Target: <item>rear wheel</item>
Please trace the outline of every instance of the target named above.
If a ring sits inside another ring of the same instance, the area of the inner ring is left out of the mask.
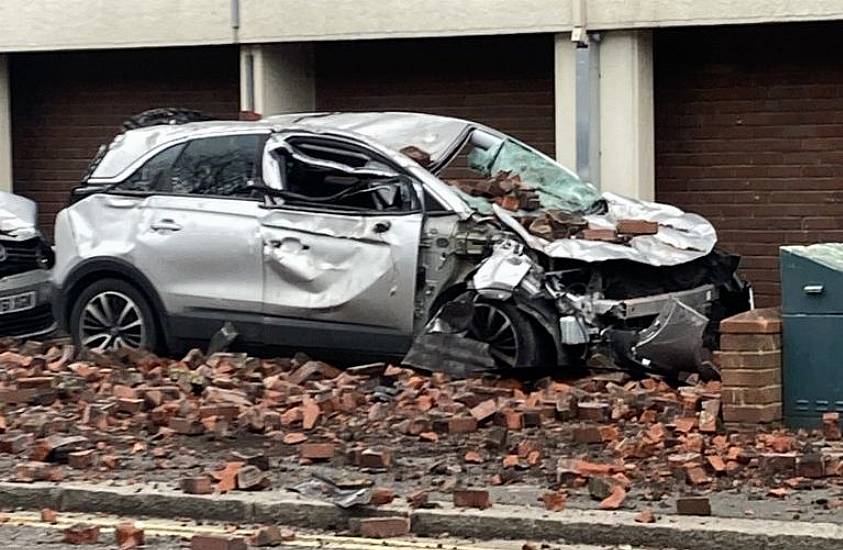
[[[116,350],[122,347],[155,350],[157,343],[157,334],[153,312],[145,296],[127,282],[117,279],[102,279],[85,288],[76,301],[71,312],[70,327],[74,340],[79,347],[99,351]]]
[[[543,361],[544,351],[534,325],[513,305],[500,302],[482,301],[474,304],[474,314],[468,329],[469,336],[479,341],[489,344],[491,355],[500,366],[506,368],[544,367]]]

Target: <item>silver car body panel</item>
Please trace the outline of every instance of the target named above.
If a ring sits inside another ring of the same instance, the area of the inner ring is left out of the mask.
[[[264,245],[264,280],[263,305],[265,314],[273,316],[350,323],[394,329],[408,335],[412,332],[416,266],[422,213],[399,215],[357,215],[295,210],[281,207],[271,210],[261,219],[261,232]],[[384,223],[390,224],[389,231],[378,232],[377,226]]]

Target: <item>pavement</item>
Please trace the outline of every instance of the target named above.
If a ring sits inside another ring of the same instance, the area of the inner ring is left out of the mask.
[[[377,507],[366,506],[344,510],[332,504],[275,491],[218,495],[186,495],[179,491],[153,486],[120,487],[73,483],[56,484],[41,482],[30,484],[0,483],[0,507],[4,509],[36,510],[46,506],[64,513],[91,513],[173,518],[190,518],[203,522],[225,522],[231,524],[279,524],[298,529],[314,529],[352,535],[356,524],[372,517],[409,517],[413,535],[424,537],[459,537],[466,539],[524,541],[524,537],[563,544],[601,544],[608,547],[630,545],[647,548],[695,550],[716,547],[767,550],[813,550],[817,548],[843,548],[843,527],[831,523],[717,518],[694,516],[659,516],[654,523],[639,523],[636,513],[625,512],[570,510],[551,512],[521,506],[499,505],[483,510],[456,508],[446,502],[436,502],[432,508],[412,509],[400,503]]]
[[[96,544],[86,545],[81,548],[114,548],[114,525],[128,521],[145,531],[145,550],[180,550],[189,547],[192,534],[224,534],[249,538],[258,526],[234,526],[229,524],[208,522],[202,523],[120,516],[60,513],[55,524],[42,523],[39,514],[32,512],[19,512],[3,515],[4,523],[0,524],[0,539],[5,547],[17,550],[79,550],[81,546],[63,543],[63,532],[68,526],[78,523],[100,526],[100,541]],[[291,550],[382,550],[386,547],[397,550],[651,550],[643,547],[636,548],[626,545],[617,546],[571,545],[557,542],[522,540],[472,540],[445,536],[436,538],[406,537],[391,539],[386,544],[383,540],[344,536],[339,534],[311,531],[296,531],[294,540],[275,547]]]

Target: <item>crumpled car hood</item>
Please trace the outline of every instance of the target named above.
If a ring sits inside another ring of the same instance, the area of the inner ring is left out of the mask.
[[[35,202],[29,199],[4,191],[0,191],[0,233],[13,234],[24,232],[35,231],[37,212],[37,207]]]
[[[568,238],[551,241],[536,236],[527,231],[512,214],[497,205],[492,205],[494,214],[509,228],[519,235],[528,246],[553,258],[563,258],[591,262],[598,262],[610,260],[628,260],[655,266],[670,266],[689,262],[709,254],[716,244],[717,236],[714,227],[704,218],[669,205],[629,198],[607,192],[602,195],[608,206],[606,214],[594,214],[583,216],[591,227],[614,229],[618,220],[627,219],[643,220],[659,223],[658,234],[634,236],[628,243],[618,243]]]

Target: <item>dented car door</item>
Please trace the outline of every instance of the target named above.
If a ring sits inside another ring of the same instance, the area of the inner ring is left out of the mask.
[[[283,171],[281,200],[269,207],[261,220],[264,264],[263,303],[271,339],[285,343],[309,342],[313,347],[399,353],[407,349],[412,331],[418,249],[423,215],[411,185],[382,165],[374,165],[362,154],[345,149],[346,144],[321,139],[316,143],[285,144],[274,153],[282,156],[276,168]],[[362,164],[356,168],[341,163],[345,154],[350,155],[349,162]]]

